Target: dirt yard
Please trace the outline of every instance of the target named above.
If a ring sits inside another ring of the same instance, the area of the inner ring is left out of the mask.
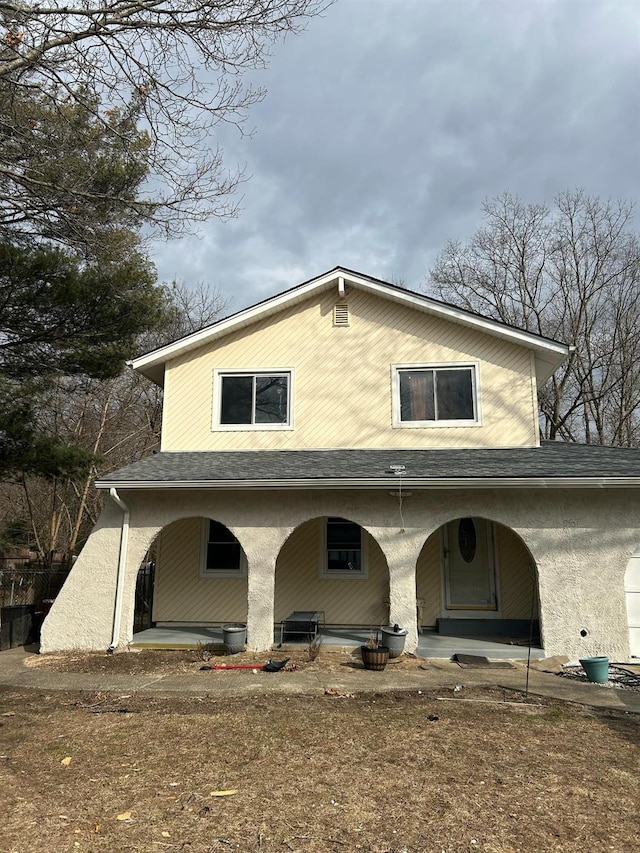
[[[203,646],[194,650],[141,650],[123,651],[112,655],[98,652],[48,654],[29,657],[28,665],[60,672],[85,673],[136,674],[146,673],[167,675],[176,674],[192,674],[198,672],[202,666],[219,666],[250,665],[259,668],[270,659],[277,660],[290,659],[285,668],[289,671],[338,671],[344,667],[362,668],[359,649],[322,648],[314,660],[310,660],[309,649],[305,646],[277,649],[271,652],[258,654],[248,651],[232,655],[225,654],[223,650],[213,647]],[[400,669],[413,669],[425,663],[424,659],[405,655],[388,662],[388,667]]]
[[[629,853],[640,849],[640,720],[630,714],[593,712],[534,699],[527,705],[519,694],[477,689],[464,695],[488,702],[438,701],[439,692],[342,697],[255,696],[238,699],[189,698],[184,700],[108,695],[87,696],[0,691],[0,852],[9,853],[89,853],[250,851],[256,853],[371,851],[377,853],[456,853],[460,851],[576,851]],[[197,668],[203,662],[155,654],[156,666]],[[140,655],[117,655],[103,660],[106,667],[140,666]],[[75,660],[80,671],[99,662]],[[54,666],[53,658],[39,665]]]

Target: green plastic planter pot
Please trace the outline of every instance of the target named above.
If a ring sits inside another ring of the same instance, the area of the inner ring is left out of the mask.
[[[581,659],[579,661],[585,672],[589,681],[595,683],[607,683],[609,675],[609,659],[605,656],[597,656],[593,657]]]

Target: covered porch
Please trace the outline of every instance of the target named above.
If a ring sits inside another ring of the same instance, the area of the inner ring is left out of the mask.
[[[638,531],[627,526],[622,490],[611,495],[603,518],[603,505],[578,491],[496,489],[414,488],[399,518],[397,500],[387,489],[184,488],[177,503],[174,491],[131,487],[126,491],[127,514],[110,500],[42,628],[42,650],[101,649],[144,642],[163,643],[156,627],[150,635],[134,629],[136,579],[151,547],[156,543],[156,575],[150,617],[158,626],[182,627],[165,640],[172,647],[181,635],[190,644],[221,641],[221,625],[227,622],[246,622],[250,648],[268,654],[278,641],[280,622],[297,610],[325,612],[326,645],[357,646],[367,639],[369,627],[397,623],[408,630],[406,650],[427,657],[447,658],[456,653],[482,653],[488,657],[525,658],[531,620],[538,622],[543,637],[537,654],[566,654],[576,657],[593,649],[619,657],[628,655],[628,634],[624,603],[623,574]],[[527,622],[526,633],[494,629],[512,621]],[[359,543],[344,526],[346,522],[363,530]],[[239,555],[233,564],[216,561],[216,555]],[[580,519],[580,526],[558,525],[563,518]],[[471,630],[470,622],[482,622],[485,632]]]
[[[412,633],[406,648],[425,656],[446,657],[495,643],[500,653],[528,645],[529,636],[539,649],[540,631],[536,574],[533,560],[523,541],[509,528],[478,517],[456,518],[424,538],[424,529],[411,538],[402,530],[399,540],[394,530],[367,528],[344,514],[313,517],[296,526],[278,549],[273,572],[263,584],[254,583],[263,615],[269,608],[275,629],[263,623],[261,640],[256,643],[256,627],[249,617],[249,562],[241,542],[246,532],[236,526],[237,537],[226,525],[206,517],[182,519],[164,527],[158,538],[154,588],[144,604],[145,625],[139,619],[137,593],[134,643],[140,642],[139,632],[155,624],[182,632],[191,627],[200,635],[202,626],[220,626],[227,622],[249,623],[249,646],[263,650],[280,643],[284,624],[294,613],[319,613],[325,644],[357,646],[366,640],[372,627],[396,621]],[[394,584],[407,606],[403,619],[392,605],[392,588]],[[206,628],[204,642],[222,642],[221,629]],[[228,561],[217,565],[216,554],[220,554]],[[145,634],[145,638],[160,641],[155,634]]]
[[[433,631],[425,631],[419,635],[415,656],[427,659],[450,659],[456,654],[467,654],[478,655],[497,660],[525,659],[529,652],[528,642],[520,638],[484,636],[449,636]],[[185,626],[155,627],[134,633],[131,648],[162,649],[187,649],[209,644],[223,646],[222,626]],[[323,647],[356,648],[365,643],[374,629],[327,627],[319,627]],[[547,655],[542,647],[537,644],[531,646],[531,658],[542,659]],[[273,648],[280,648],[281,623],[274,625]],[[281,648],[306,646],[308,642],[307,638],[296,641],[287,640]]]

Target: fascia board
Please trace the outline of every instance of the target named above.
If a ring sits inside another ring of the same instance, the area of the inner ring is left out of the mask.
[[[570,351],[569,347],[558,342],[543,338],[532,333],[505,326],[497,321],[474,315],[456,307],[433,301],[429,297],[390,287],[384,283],[365,278],[343,268],[337,268],[297,287],[250,307],[195,333],[128,362],[131,367],[161,385],[165,363],[170,359],[275,313],[285,307],[303,301],[317,291],[321,291],[340,278],[344,278],[347,283],[379,296],[490,334],[534,350],[537,356],[537,379],[541,384],[563,363]]]
[[[533,333],[506,326],[489,318],[480,317],[450,305],[433,301],[429,297],[391,289],[381,284],[352,276],[348,279],[353,281],[361,288],[403,304],[407,304],[425,312],[493,335],[533,350],[536,354],[536,379],[542,385],[567,358],[571,350],[569,346],[553,340],[544,338]]]
[[[592,489],[609,488],[636,488],[640,486],[640,477],[512,478],[476,478],[444,479],[408,478],[394,479],[311,479],[272,480],[192,481],[122,481],[96,480],[95,487],[99,489],[108,489],[114,487],[121,489],[152,490],[194,489],[263,490],[267,489],[354,490],[381,489],[396,490],[400,484],[403,489],[493,489],[497,488],[520,489],[588,488]]]
[[[322,289],[341,275],[340,270],[333,270],[294,289],[275,296],[268,300],[242,310],[212,325],[181,339],[128,362],[129,366],[156,381],[157,368],[161,368],[168,360],[198,347],[277,312],[284,307],[303,301],[316,291]]]

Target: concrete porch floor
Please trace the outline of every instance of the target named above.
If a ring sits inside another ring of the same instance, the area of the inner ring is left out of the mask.
[[[507,638],[475,637],[457,637],[442,635],[432,631],[424,631],[419,637],[417,656],[429,659],[451,659],[454,654],[466,654],[481,655],[493,660],[526,659],[528,652],[526,641],[511,641]],[[134,634],[131,646],[138,648],[183,649],[195,648],[197,644],[223,644],[222,627],[174,626],[151,628]],[[371,632],[366,629],[331,628],[324,627],[319,630],[325,647],[356,647],[365,643]],[[531,659],[544,659],[546,655],[543,649],[538,646],[532,646]],[[280,640],[280,625],[274,628],[274,648],[278,647]],[[288,641],[283,647],[307,646],[307,641],[293,643]]]

